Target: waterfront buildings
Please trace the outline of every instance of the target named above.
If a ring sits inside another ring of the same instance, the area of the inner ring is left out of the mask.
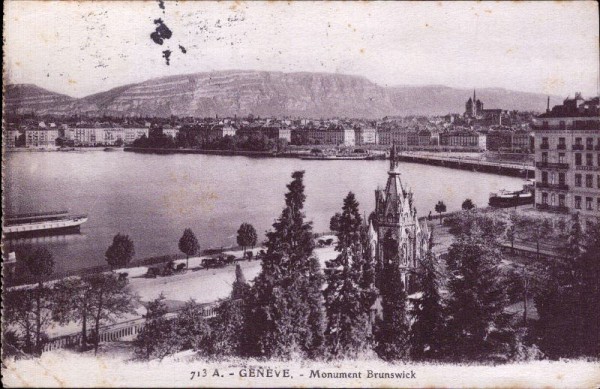
[[[360,127],[355,130],[355,142],[357,146],[364,145],[373,145],[378,144],[378,134],[376,129],[372,127]]]
[[[27,147],[42,148],[55,147],[59,132],[57,127],[40,126],[36,128],[29,128],[25,130],[25,146]]]
[[[536,194],[535,202],[537,209],[546,211],[579,213],[584,220],[592,221],[600,216],[600,113],[598,96],[586,101],[578,92],[573,99],[568,98],[561,104],[534,119],[533,126],[535,136]]]
[[[149,128],[141,127],[127,127],[123,128],[123,139],[125,144],[127,145],[132,144],[135,140],[144,136],[148,137],[149,133]]]
[[[479,137],[479,133],[474,131],[466,130],[459,130],[448,132],[440,133],[439,138],[440,146],[456,146],[464,148],[474,148],[478,149],[480,144]]]
[[[355,129],[340,125],[333,125],[329,127],[325,127],[309,128],[301,131],[303,132],[294,138],[303,140],[310,145],[334,145],[351,147],[356,145],[355,134]]]
[[[382,145],[407,145],[408,140],[408,136],[407,132],[400,129],[394,128],[383,128],[379,130],[378,136],[379,144]]]
[[[223,138],[227,136],[232,136],[236,135],[238,129],[230,125],[226,125],[220,124],[212,127],[209,132],[209,139],[212,140],[220,138]]]

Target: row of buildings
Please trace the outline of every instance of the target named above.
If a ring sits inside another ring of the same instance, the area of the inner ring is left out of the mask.
[[[505,150],[527,152],[533,147],[533,136],[530,131],[510,128],[493,128],[476,131],[460,127],[452,127],[441,130],[437,129],[424,129],[393,126],[353,126],[341,124],[295,126],[275,125],[243,125],[227,120],[193,126],[146,124],[148,125],[124,126],[91,122],[72,125],[49,123],[43,121],[20,128],[9,125],[6,137],[6,146],[13,147],[49,148],[61,143],[76,146],[101,146],[130,145],[134,140],[158,131],[175,139],[181,131],[194,131],[209,140],[235,135],[248,137],[259,133],[270,139],[281,139],[291,144],[300,145],[327,145],[348,147],[381,145],[386,146],[396,145],[408,149],[434,149],[438,148],[474,151],[501,151]]]
[[[563,213],[578,213],[586,220],[593,221],[600,217],[600,109],[598,97],[586,100],[578,92],[573,99],[566,98],[562,105],[557,105],[535,119],[533,125],[535,136],[536,197],[535,202],[537,209],[547,211]]]
[[[108,146],[131,144],[135,139],[149,135],[149,127],[118,127],[98,125],[85,125],[73,127],[69,127],[52,123],[46,124],[43,120],[36,125],[29,125],[23,128],[13,127],[9,126],[6,135],[6,147],[50,148],[55,147],[62,142],[76,146],[97,146],[101,145]]]

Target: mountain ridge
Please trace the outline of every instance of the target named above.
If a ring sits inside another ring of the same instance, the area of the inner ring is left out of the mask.
[[[243,116],[250,114],[257,116],[289,116],[319,118],[335,117],[380,118],[385,116],[438,115],[463,112],[465,102],[472,94],[472,90],[438,85],[408,85],[384,86],[374,83],[363,76],[317,72],[280,72],[245,70],[226,70],[160,77],[121,86],[79,98],[49,91],[32,84],[11,84],[6,86],[6,109],[15,112],[34,112],[38,114],[66,115],[75,113],[92,115],[143,116]],[[477,97],[489,108],[540,112],[546,109],[547,95],[492,87],[477,89]],[[560,103],[560,97],[550,96],[551,104]]]

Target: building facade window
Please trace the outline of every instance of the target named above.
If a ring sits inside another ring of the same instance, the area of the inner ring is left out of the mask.
[[[566,129],[566,125],[565,121],[560,121],[559,124],[559,128],[560,130],[564,130]]]
[[[592,137],[588,137],[587,139],[586,137],[586,149],[589,150],[593,150],[593,139]]]
[[[581,196],[575,196],[574,199],[574,205],[575,209],[581,209]]]
[[[566,141],[564,137],[560,137],[559,139],[558,146],[559,149],[565,149],[566,147]]]
[[[552,185],[556,184],[556,176],[555,172],[551,172],[550,175],[550,184],[552,184]]]
[[[542,159],[542,163],[547,163],[548,161],[548,153],[546,152],[542,152],[542,156],[541,154]],[[599,153],[599,157],[600,159],[600,155]]]
[[[542,204],[543,204],[547,205],[548,203],[548,193],[543,192],[542,195]]]
[[[589,166],[593,166],[593,154],[589,153],[586,153],[586,165]]]
[[[593,201],[592,197],[586,197],[586,210],[593,210],[592,205],[592,201]]]
[[[555,193],[552,193],[550,197],[550,204],[553,206],[557,205],[556,204],[556,197]]]
[[[581,153],[575,153],[575,165],[580,166],[582,165],[582,158]]]
[[[558,176],[559,185],[565,185],[566,183],[566,177],[565,173],[559,173]]]
[[[582,185],[582,175],[580,174],[575,174],[575,186],[577,187],[581,187]]]
[[[576,138],[575,139],[575,145],[579,146],[582,145],[582,138],[578,137]]]
[[[548,183],[548,172],[544,171],[543,170],[541,174],[542,183]]]
[[[563,194],[559,194],[559,205],[560,207],[564,207],[565,205],[565,195]]]
[[[565,153],[559,153],[558,157],[559,159],[559,163],[566,163],[565,160]]]
[[[593,188],[593,175],[591,174],[586,174],[586,187],[589,188]]]

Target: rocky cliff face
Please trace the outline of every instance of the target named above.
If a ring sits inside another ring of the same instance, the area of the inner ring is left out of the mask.
[[[473,91],[437,86],[382,87],[362,77],[337,74],[264,72],[252,71],[225,71],[166,77],[124,86],[78,99],[49,92],[35,86],[13,85],[7,90],[9,106],[21,110],[32,109],[41,114],[65,114],[78,113],[135,116],[167,116],[171,115],[208,117],[217,115],[221,117],[237,115],[309,117],[313,118],[352,117],[380,118],[391,115],[426,115],[464,112],[464,104]],[[485,104],[485,108],[496,108],[544,111],[547,96],[499,89],[481,89],[476,94]]]
[[[73,102],[75,99],[68,96],[48,91],[33,84],[16,84],[6,86],[5,97],[5,110],[8,112],[18,111],[22,113],[27,112],[41,112]]]

